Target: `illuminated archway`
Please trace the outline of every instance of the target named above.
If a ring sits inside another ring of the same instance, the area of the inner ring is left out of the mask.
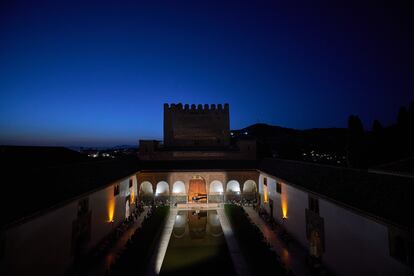
[[[183,181],[178,181],[174,182],[172,190],[172,194],[185,194],[186,192],[185,185]]]
[[[243,192],[246,193],[253,193],[257,192],[257,186],[255,182],[255,181],[252,180],[248,180],[244,183],[243,188]]]
[[[140,195],[146,195],[144,196],[153,195],[153,187],[151,183],[147,181],[145,181],[141,183],[140,188],[140,192],[139,190]]]
[[[227,183],[226,192],[236,193],[240,193],[240,186],[239,182],[235,180],[232,180]]]
[[[219,180],[215,180],[210,183],[209,193],[212,194],[222,194],[223,192],[223,186],[222,182],[218,181]]]
[[[155,195],[158,196],[169,195],[169,185],[168,183],[164,181],[159,181],[161,182],[158,182],[156,187],[156,191]]]

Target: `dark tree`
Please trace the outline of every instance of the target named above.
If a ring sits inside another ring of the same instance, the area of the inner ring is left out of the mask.
[[[413,131],[414,127],[414,100],[412,101],[411,101],[409,106],[408,113],[408,120],[409,126]]]
[[[378,120],[374,120],[372,128],[372,131],[376,134],[380,134],[383,130],[383,128],[381,124]]]
[[[369,165],[378,164],[380,164],[386,156],[385,137],[385,131],[383,127],[379,121],[378,120],[374,120],[372,127],[372,132],[367,134],[366,140],[368,153]]]
[[[397,122],[397,126],[402,129],[405,129],[407,127],[408,123],[408,118],[409,120],[408,113],[406,107],[402,106],[404,107],[401,107],[398,113]]]

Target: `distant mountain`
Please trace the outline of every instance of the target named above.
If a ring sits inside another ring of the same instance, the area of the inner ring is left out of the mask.
[[[291,134],[299,132],[301,130],[296,130],[291,128],[287,128],[283,127],[270,125],[261,123],[258,123],[239,130],[234,130],[231,132],[235,133],[239,133],[244,134],[242,133],[248,132],[248,134],[256,136],[273,136]]]
[[[114,150],[119,149],[117,150],[125,149],[134,149],[138,148],[138,145],[119,145],[109,148]]]
[[[108,150],[119,150],[130,149],[134,149],[138,148],[138,145],[118,145],[114,146],[95,146],[97,147],[89,146],[72,146],[66,147],[72,150],[79,151],[77,152],[84,150],[97,150],[101,151]]]
[[[270,156],[289,159],[300,160],[308,159],[309,154],[315,153],[314,159],[318,159],[319,155],[326,155],[327,160],[337,163],[338,158],[342,160],[346,150],[347,129],[343,128],[320,128],[300,130],[265,124],[255,124],[245,128],[231,131],[233,139],[247,139],[252,138],[257,140],[259,157],[266,157]],[[327,158],[332,157],[332,160]],[[330,162],[322,162],[325,163],[332,163]]]

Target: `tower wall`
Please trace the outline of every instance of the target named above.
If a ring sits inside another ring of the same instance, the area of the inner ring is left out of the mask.
[[[170,147],[224,147],[229,145],[230,141],[229,108],[228,104],[221,105],[221,104],[204,105],[172,104],[164,104],[164,145]]]

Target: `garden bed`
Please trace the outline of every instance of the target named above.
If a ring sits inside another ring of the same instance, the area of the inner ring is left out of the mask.
[[[273,251],[270,246],[265,240],[259,228],[254,224],[250,220],[242,207],[231,204],[225,204],[225,212],[234,230],[234,234],[239,244],[241,250],[249,267],[250,267],[252,274],[257,275],[287,275],[288,273],[281,263],[280,263],[278,255]]]
[[[169,212],[169,206],[161,206],[154,209],[143,222],[141,227],[136,230],[136,231],[127,243],[125,249],[115,262],[110,271],[109,275],[119,275],[123,274],[128,275],[132,273],[136,275],[144,275],[146,272],[154,249],[156,244],[156,241],[159,236],[166,218]]]

